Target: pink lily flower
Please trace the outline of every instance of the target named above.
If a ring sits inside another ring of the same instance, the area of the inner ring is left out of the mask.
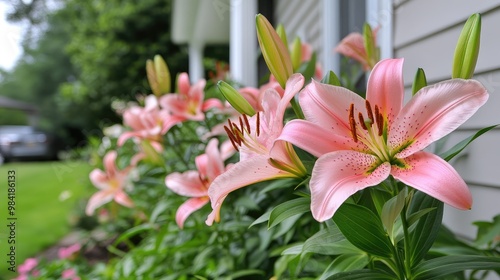
[[[75,269],[73,268],[68,268],[63,271],[61,275],[62,279],[79,280],[81,279],[77,274]]]
[[[22,263],[24,264],[19,265],[18,270],[19,273],[23,275],[28,273],[34,269],[38,264],[38,260],[35,258],[28,258]]]
[[[239,119],[239,125],[230,121],[225,128],[235,149],[240,152],[240,161],[216,178],[209,187],[208,192],[213,210],[209,215],[206,221],[207,225],[212,225],[214,221],[220,221],[220,209],[225,198],[230,192],[251,184],[272,179],[292,177],[302,177],[307,171],[289,143],[282,141],[274,142],[280,135],[283,128],[283,117],[288,104],[295,94],[301,90],[304,83],[304,77],[299,74],[294,74],[288,80],[283,98],[273,89],[267,90],[262,103],[263,110],[250,118],[244,115]]]
[[[362,65],[364,71],[371,70],[377,62],[372,58],[368,56],[364,44],[364,39],[362,34],[357,32],[352,32],[342,39],[335,49],[335,51],[358,62]],[[375,43],[376,41],[376,35],[379,28],[375,28],[372,33]]]
[[[208,194],[208,187],[218,175],[222,174],[225,170],[223,156],[218,148],[218,140],[214,138],[208,142],[206,149],[205,154],[199,155],[195,160],[197,171],[193,170],[187,171],[183,173],[175,172],[168,175],[165,180],[166,186],[174,192],[183,196],[191,197],[179,207],[176,213],[176,222],[180,228],[182,228],[186,219],[194,212],[202,207],[210,201]]]
[[[403,108],[403,99],[404,91],[402,73],[403,59],[388,59],[380,62],[375,66],[368,80],[367,95],[366,100],[345,88],[322,84],[313,81],[300,93],[299,100],[307,120],[293,120],[286,125],[280,139],[287,141],[319,157],[313,169],[310,182],[312,214],[317,221],[324,221],[330,219],[341,204],[351,195],[362,189],[379,184],[391,175],[396,179],[416,189],[459,209],[471,209],[472,197],[465,182],[451,165],[436,155],[423,151],[428,145],[450,133],[473,115],[488,99],[487,91],[479,82],[472,80],[453,79],[422,88]]]
[[[78,243],[76,243],[72,245],[67,247],[63,247],[58,250],[58,255],[59,259],[71,259],[74,255],[80,251],[81,247],[82,246]]]
[[[133,130],[125,132],[118,138],[118,145],[121,146],[130,138],[141,140],[150,140],[151,144],[159,148],[161,147],[161,136],[165,134],[171,127],[181,120],[177,117],[171,116],[169,112],[164,109],[160,109],[158,102],[157,97],[153,95],[148,95],[145,100],[145,107],[134,106],[126,110],[123,114],[124,124]]]
[[[93,185],[101,190],[91,196],[86,207],[86,214],[90,216],[94,213],[95,209],[112,200],[126,207],[133,207],[134,203],[125,192],[125,188],[127,187],[128,177],[132,167],[130,166],[122,170],[118,170],[116,165],[117,151],[109,151],[104,157],[103,163],[105,171],[98,169],[94,169],[89,176]]]
[[[205,117],[204,112],[212,108],[223,108],[222,102],[218,99],[214,98],[208,99],[204,101],[204,90],[206,82],[204,79],[200,80],[193,86],[190,85],[189,78],[187,73],[180,73],[178,80],[178,87],[179,93],[175,94],[169,94],[163,95],[160,99],[160,105],[171,113],[171,115],[177,117],[179,122],[186,120],[203,121]]]

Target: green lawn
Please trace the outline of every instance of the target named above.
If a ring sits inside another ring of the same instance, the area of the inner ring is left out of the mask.
[[[25,258],[32,256],[47,247],[55,243],[62,237],[67,234],[70,228],[70,216],[75,210],[77,201],[84,197],[88,197],[94,190],[88,178],[91,168],[86,162],[15,162],[0,166],[0,278],[4,276],[9,277],[14,276],[7,270],[8,266],[9,240],[10,231],[8,225],[11,220],[7,220],[8,212],[7,206],[8,194],[8,171],[15,171],[16,189],[15,198],[16,202],[15,213],[16,232],[15,239],[17,265],[21,264]],[[69,198],[61,200],[64,195]]]

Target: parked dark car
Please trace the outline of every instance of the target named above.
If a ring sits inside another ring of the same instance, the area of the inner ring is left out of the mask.
[[[57,150],[56,139],[51,135],[47,133],[30,126],[7,125],[9,126],[0,126],[0,164],[7,161],[15,159],[41,159],[50,160],[57,159]]]

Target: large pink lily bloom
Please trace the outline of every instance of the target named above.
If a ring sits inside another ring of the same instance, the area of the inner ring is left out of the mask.
[[[291,98],[303,88],[304,78],[301,74],[294,74],[287,80],[285,91],[282,99],[276,90],[270,89],[266,91],[262,104],[263,110],[250,118],[242,115],[239,124],[229,122],[226,130],[234,146],[240,153],[240,161],[216,178],[209,187],[208,193],[213,211],[209,215],[206,221],[207,225],[212,225],[214,221],[220,221],[220,209],[225,198],[231,192],[248,185],[259,182],[278,178],[295,177],[302,177],[306,172],[305,168],[293,149],[292,145],[283,141],[275,141],[280,135],[283,128],[283,117]]]
[[[204,101],[204,95],[205,97],[204,89],[207,82],[203,79],[202,79],[192,86],[189,81],[189,77],[187,73],[181,73],[178,78],[178,89],[179,93],[175,94],[167,94],[162,96],[159,101],[161,106],[169,111],[171,115],[179,118],[183,121],[186,120],[203,121],[205,118],[204,112],[212,108],[223,108],[222,102],[218,99],[214,98],[208,99]]]
[[[139,140],[150,140],[152,144],[157,148],[161,148],[161,136],[165,134],[172,126],[179,122],[179,118],[170,115],[168,111],[164,109],[160,109],[157,98],[154,95],[150,95],[145,98],[145,107],[134,106],[126,110],[123,115],[124,124],[133,130],[124,132],[118,139],[118,145],[120,146],[124,144],[128,139],[133,138]]]
[[[293,120],[286,125],[280,139],[288,141],[318,157],[312,172],[310,183],[311,197],[311,208],[314,218],[319,221],[330,219],[338,208],[349,196],[362,189],[379,184],[391,175],[396,179],[450,205],[460,209],[470,209],[472,204],[471,194],[465,182],[449,163],[437,156],[423,150],[431,143],[445,136],[469,119],[488,99],[487,91],[479,82],[472,80],[452,79],[422,88],[403,108],[403,99],[404,91],[402,73],[403,59],[388,59],[380,62],[375,66],[368,80],[367,95],[366,100],[345,88],[312,82],[300,93],[299,100],[307,120]]]
[[[166,186],[174,192],[183,196],[191,197],[179,207],[176,213],[176,222],[180,228],[183,228],[185,220],[194,212],[201,208],[210,201],[208,194],[208,187],[216,177],[225,171],[223,155],[219,150],[218,145],[218,140],[215,138],[209,141],[204,154],[197,156],[195,160],[197,171],[193,170],[187,171],[183,173],[175,172],[168,175],[165,180]]]
[[[94,213],[95,209],[113,200],[119,204],[128,207],[133,207],[134,204],[125,191],[128,186],[128,178],[132,167],[130,166],[121,170],[118,169],[116,165],[117,151],[109,151],[104,157],[103,161],[105,170],[95,169],[90,173],[89,178],[93,185],[100,189],[98,192],[91,196],[86,207],[86,214],[90,216]]]

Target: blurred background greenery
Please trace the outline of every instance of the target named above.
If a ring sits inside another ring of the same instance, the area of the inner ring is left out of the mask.
[[[14,68],[8,71],[0,69],[0,95],[36,105],[39,111],[38,126],[61,137],[66,148],[80,147],[86,144],[87,137],[101,133],[101,127],[121,121],[110,105],[115,100],[136,100],[136,94],[149,94],[150,90],[146,80],[145,61],[157,54],[161,54],[168,64],[174,78],[177,73],[188,71],[188,47],[171,43],[171,0],[150,0],[134,1],[112,0],[105,1],[53,0],[0,0],[8,3],[11,8],[8,21],[28,23],[28,28],[22,43],[24,53]],[[25,124],[27,118],[21,113],[6,109],[0,109],[0,125],[11,124]],[[228,61],[228,45],[206,47],[204,55],[206,61],[215,60]]]

